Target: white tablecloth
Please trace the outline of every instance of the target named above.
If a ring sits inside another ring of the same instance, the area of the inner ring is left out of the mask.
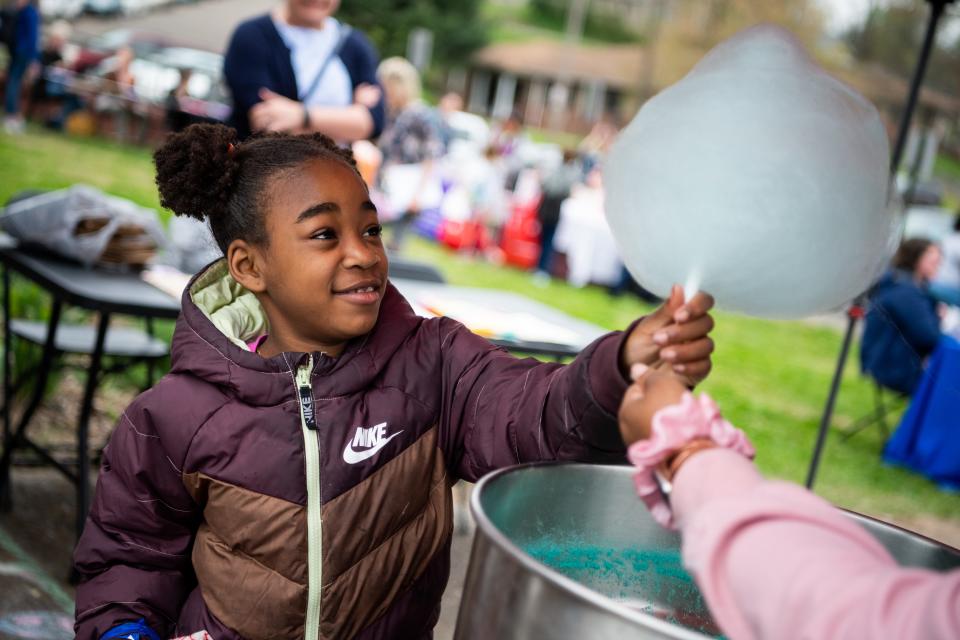
[[[568,266],[568,281],[575,286],[583,286],[591,282],[606,285],[616,285],[620,280],[623,264],[619,257],[617,248],[603,212],[603,194],[601,190],[580,188],[562,204],[560,219],[554,241],[555,249],[566,254]]]

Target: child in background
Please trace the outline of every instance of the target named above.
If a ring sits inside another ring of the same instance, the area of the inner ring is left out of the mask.
[[[105,451],[95,501],[74,558],[83,581],[77,588],[76,632],[81,640],[116,637],[161,638],[206,632],[213,638],[430,638],[448,576],[452,524],[451,485],[508,465],[538,460],[622,461],[624,452],[615,416],[631,364],[664,361],[693,384],[710,370],[712,300],[705,294],[683,305],[679,289],[664,306],[626,331],[600,337],[567,366],[513,357],[449,318],[421,319],[391,284],[375,208],[350,154],[322,135],[261,135],[239,144],[234,130],[218,125],[195,125],[171,137],[155,156],[161,201],[177,214],[208,219],[224,257],[197,274],[186,289],[172,347],[171,372],[126,409]]]
[[[706,396],[694,398],[676,377],[636,365],[632,373],[637,380],[626,393],[619,413],[621,433],[629,445],[628,456],[639,468],[636,480],[638,491],[659,521],[674,523],[683,536],[683,557],[724,635],[734,640],[788,638],[826,640],[860,640],[866,638],[895,638],[899,640],[944,640],[960,638],[960,570],[943,573],[899,566],[879,542],[834,507],[797,484],[765,480],[749,460],[753,453],[743,434],[724,421],[715,404]],[[669,509],[658,490],[649,481],[655,468],[672,486]]]

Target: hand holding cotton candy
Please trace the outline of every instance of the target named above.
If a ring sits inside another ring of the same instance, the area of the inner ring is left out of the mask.
[[[894,209],[887,206],[888,142],[876,110],[867,100],[814,65],[792,35],[776,26],[751,27],[710,51],[687,76],[646,103],[615,144],[605,166],[607,216],[628,269],[641,285],[662,296],[676,282],[712,293],[719,307],[761,316],[798,317],[837,308],[866,289],[892,253],[899,227]]]

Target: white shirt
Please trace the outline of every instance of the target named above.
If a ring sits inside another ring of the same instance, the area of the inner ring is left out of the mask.
[[[291,52],[291,63],[294,71],[300,99],[312,85],[321,67],[336,47],[340,36],[341,24],[332,17],[327,18],[322,29],[306,27],[292,26],[273,17],[273,22],[280,36]],[[309,106],[348,106],[353,103],[353,91],[351,78],[346,67],[338,56],[330,60],[319,83],[305,102]]]

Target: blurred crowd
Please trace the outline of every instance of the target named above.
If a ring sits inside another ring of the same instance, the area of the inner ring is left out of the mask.
[[[7,53],[4,128],[9,135],[23,131],[27,119],[75,135],[101,135],[130,143],[156,145],[168,131],[178,131],[196,122],[227,121],[244,137],[256,131],[321,132],[351,147],[390,230],[390,247],[398,251],[412,232],[454,249],[533,271],[536,284],[559,276],[580,287],[593,282],[619,292],[632,287],[603,214],[602,162],[620,127],[614,114],[604,115],[579,145],[565,147],[532,139],[518,114],[493,122],[465,111],[462,95],[446,92],[432,106],[424,99],[420,71],[404,58],[380,59],[363,33],[335,20],[337,3],[313,4],[288,0],[269,13],[239,24],[224,55],[175,46],[144,33],[122,29],[84,40],[75,38],[70,24],[60,19],[44,28],[32,0],[18,0],[5,12],[2,24]]]
[[[29,119],[47,127],[79,135],[100,135],[135,144],[157,144],[167,131],[180,129],[194,122],[220,121],[228,116],[230,109],[220,82],[222,56],[216,53],[175,46],[154,35],[127,29],[118,29],[93,37],[81,37],[66,20],[56,20],[43,26],[36,4],[31,0],[15,0],[0,12],[1,57],[6,59],[4,82],[4,131],[8,134],[21,133]]]

